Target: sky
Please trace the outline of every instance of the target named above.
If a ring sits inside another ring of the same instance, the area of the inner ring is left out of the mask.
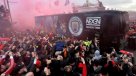
[[[70,4],[66,6],[63,4],[65,4],[65,0],[58,0],[59,1],[59,5],[57,7],[54,3],[56,0],[9,0],[10,9],[13,21],[13,22],[17,23],[17,26],[22,27],[28,26],[27,27],[35,25],[34,20],[35,22],[34,18],[35,16],[44,15],[48,15],[62,13],[70,13],[72,11],[71,7],[73,3],[76,5],[82,5],[87,1],[85,0],[69,0],[70,2]],[[104,5],[106,8],[107,9],[112,9],[123,10],[136,11],[136,0],[99,0],[102,1]],[[88,1],[92,3],[93,4],[97,4],[97,0],[90,0]],[[0,0],[0,4],[4,4],[2,2],[5,0]]]
[[[102,3],[103,1],[103,3],[106,8],[113,9],[123,10],[127,11],[129,11],[127,10],[136,11],[136,0],[100,0]],[[73,3],[81,5],[84,3],[85,3],[86,0],[71,0]],[[89,0],[89,2],[94,3],[92,4],[97,4],[97,0]]]

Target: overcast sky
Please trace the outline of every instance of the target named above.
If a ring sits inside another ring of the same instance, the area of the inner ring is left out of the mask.
[[[11,13],[13,21],[13,22],[17,22],[18,24],[23,26],[25,25],[30,26],[34,25],[34,20],[35,22],[34,18],[35,16],[44,15],[58,14],[61,13],[68,13],[72,11],[71,6],[73,2],[76,5],[82,5],[87,1],[85,0],[69,0],[70,2],[70,4],[66,6],[64,6],[66,0],[58,0],[60,1],[59,6],[55,6],[54,3],[57,0],[9,0],[10,10],[11,8]],[[102,1],[105,7],[109,9],[114,9],[121,10],[125,11],[124,10],[128,11],[126,10],[136,11],[136,0],[99,0]],[[92,3],[93,4],[97,4],[97,0],[90,0],[88,1]],[[5,0],[0,0],[0,4],[3,4],[3,1]]]
[[[116,9],[114,8],[121,10],[130,10],[134,11],[135,10],[136,12],[136,0],[99,0],[103,2],[104,6],[106,6],[106,8],[111,8]],[[87,0],[70,0],[76,4],[82,4]],[[97,0],[89,0],[90,2],[96,4],[97,2]]]
[[[133,10],[136,11],[136,0],[99,0],[102,1],[104,5],[106,6],[106,8],[114,8],[115,9],[115,8],[120,10]],[[70,0],[71,3],[74,3],[79,5],[82,5],[83,3],[85,3],[86,0]],[[46,3],[49,3],[49,1],[52,1],[53,2],[54,0],[39,0],[40,1],[43,2],[43,3],[46,2]],[[90,2],[96,4],[97,3],[97,0],[89,0]],[[9,0],[9,1],[17,1],[18,2],[19,0]],[[1,3],[3,0],[0,0],[1,1],[0,4],[3,4]],[[59,0],[59,1],[64,1],[64,0]],[[25,1],[28,1],[28,0],[25,0]],[[36,1],[36,0],[33,0],[33,1]],[[21,1],[21,0],[20,0]],[[38,1],[38,0],[37,0]]]

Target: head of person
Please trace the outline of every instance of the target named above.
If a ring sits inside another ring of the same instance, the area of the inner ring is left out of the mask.
[[[96,60],[94,59],[99,60],[101,58],[100,51],[98,50],[96,50],[94,54],[94,55],[93,59]]]
[[[63,61],[63,56],[59,55],[57,56],[57,60]]]
[[[24,76],[34,76],[34,73],[33,72],[29,72]]]
[[[68,65],[69,66],[65,66],[64,69],[66,72],[71,72],[72,70],[72,66]]]

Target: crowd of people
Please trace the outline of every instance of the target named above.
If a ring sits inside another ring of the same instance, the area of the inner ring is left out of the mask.
[[[121,53],[117,52],[112,46],[109,53],[103,52],[99,49],[98,41],[96,39],[94,40],[87,40],[89,39],[83,40],[79,40],[65,36],[58,35],[50,32],[50,33],[31,31],[27,31],[23,32],[11,32],[3,34],[0,35],[0,75],[3,76],[135,76],[136,72],[136,67],[134,64],[134,55],[131,53]],[[2,39],[6,37],[7,39]]]

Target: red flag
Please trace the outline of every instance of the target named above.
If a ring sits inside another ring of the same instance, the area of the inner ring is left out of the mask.
[[[0,44],[0,49],[1,51],[4,47],[4,45]]]
[[[41,65],[41,62],[42,61],[38,60],[36,62],[36,66],[38,69]]]
[[[59,0],[57,0],[53,3],[57,6],[59,5]]]
[[[125,50],[120,50],[120,53],[128,55],[131,55],[134,54]]]

